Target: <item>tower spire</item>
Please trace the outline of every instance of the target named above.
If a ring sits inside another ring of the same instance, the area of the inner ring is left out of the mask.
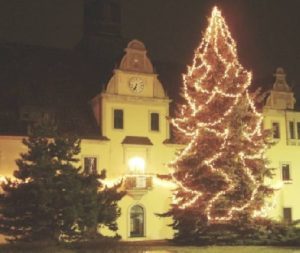
[[[273,87],[267,100],[266,103],[265,107],[267,108],[283,110],[288,109],[294,109],[294,105],[296,101],[295,97],[294,99],[294,94],[288,84],[286,80],[286,75],[284,69],[281,67],[277,67],[275,74],[274,72],[275,81],[273,85]]]
[[[291,89],[288,85],[286,81],[286,75],[284,69],[282,67],[278,67],[276,70],[275,74],[274,72],[275,82],[273,86],[273,90],[280,91],[284,91],[288,92],[292,90]]]

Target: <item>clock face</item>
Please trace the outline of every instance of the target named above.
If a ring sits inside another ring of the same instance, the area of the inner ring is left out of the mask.
[[[142,92],[142,91],[144,87],[144,83],[142,79],[138,77],[132,77],[129,81],[129,88],[130,88],[132,92],[138,93]]]

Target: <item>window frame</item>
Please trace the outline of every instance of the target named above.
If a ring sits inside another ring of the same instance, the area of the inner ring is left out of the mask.
[[[96,172],[98,173],[99,163],[99,156],[95,155],[91,155],[87,154],[88,155],[83,155],[82,158],[82,167],[83,173],[88,174],[92,174]],[[90,172],[89,170],[89,173],[86,173],[85,164],[85,159],[89,159],[87,158],[94,158],[96,161],[95,166],[96,167],[94,172],[93,168]]]
[[[281,180],[285,183],[292,183],[291,165],[291,163],[289,162],[281,162],[280,165]],[[287,165],[288,167],[288,178],[285,177],[286,173],[284,173],[284,166]]]
[[[124,113],[124,109],[120,108],[113,108],[112,111],[112,129],[120,131],[124,130],[125,126]],[[122,111],[122,128],[116,128],[116,124],[115,126],[116,121],[115,112],[117,111]]]
[[[292,140],[296,140],[295,129],[295,122],[293,121],[288,121],[288,125],[289,139]]]
[[[296,127],[297,139],[300,140],[300,122],[298,122],[300,121],[296,122]]]
[[[293,220],[292,213],[292,207],[283,207],[282,212],[283,210],[283,222],[287,224],[291,224]],[[288,215],[285,214],[289,213],[288,214]],[[287,211],[289,212],[286,212]]]
[[[145,207],[139,203],[132,205],[129,209],[129,238],[141,238],[146,237],[146,214]],[[132,234],[132,209],[137,206],[140,207],[142,210],[143,211],[142,216],[143,221],[142,234],[138,235],[136,235]]]
[[[273,121],[271,122],[272,130],[272,138],[278,140],[281,138],[280,123],[279,121]],[[274,125],[277,124],[278,128],[278,137],[275,137],[274,134]]]
[[[149,114],[149,128],[150,132],[157,133],[161,132],[160,131],[161,124],[160,123],[160,113],[156,111],[150,111]],[[153,124],[152,126],[152,115],[156,115],[154,114],[158,115],[158,119],[157,124],[158,128],[157,130],[152,128]]]

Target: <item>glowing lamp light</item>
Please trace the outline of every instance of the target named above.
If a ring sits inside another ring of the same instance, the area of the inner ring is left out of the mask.
[[[129,159],[128,164],[130,171],[130,172],[139,174],[143,174],[145,171],[145,162],[143,158],[139,157],[135,156],[137,157],[133,157]]]
[[[4,176],[0,176],[0,185],[2,183],[6,183],[7,181],[5,177]]]

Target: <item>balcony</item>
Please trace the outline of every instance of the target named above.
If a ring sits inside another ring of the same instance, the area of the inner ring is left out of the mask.
[[[294,146],[300,146],[300,139],[292,139],[288,138],[287,141],[287,145]]]
[[[145,194],[152,189],[153,185],[152,175],[146,175],[140,174],[142,175],[130,175],[126,176],[126,178],[124,182],[124,187],[128,194],[129,195],[133,197],[135,199],[139,199]]]

